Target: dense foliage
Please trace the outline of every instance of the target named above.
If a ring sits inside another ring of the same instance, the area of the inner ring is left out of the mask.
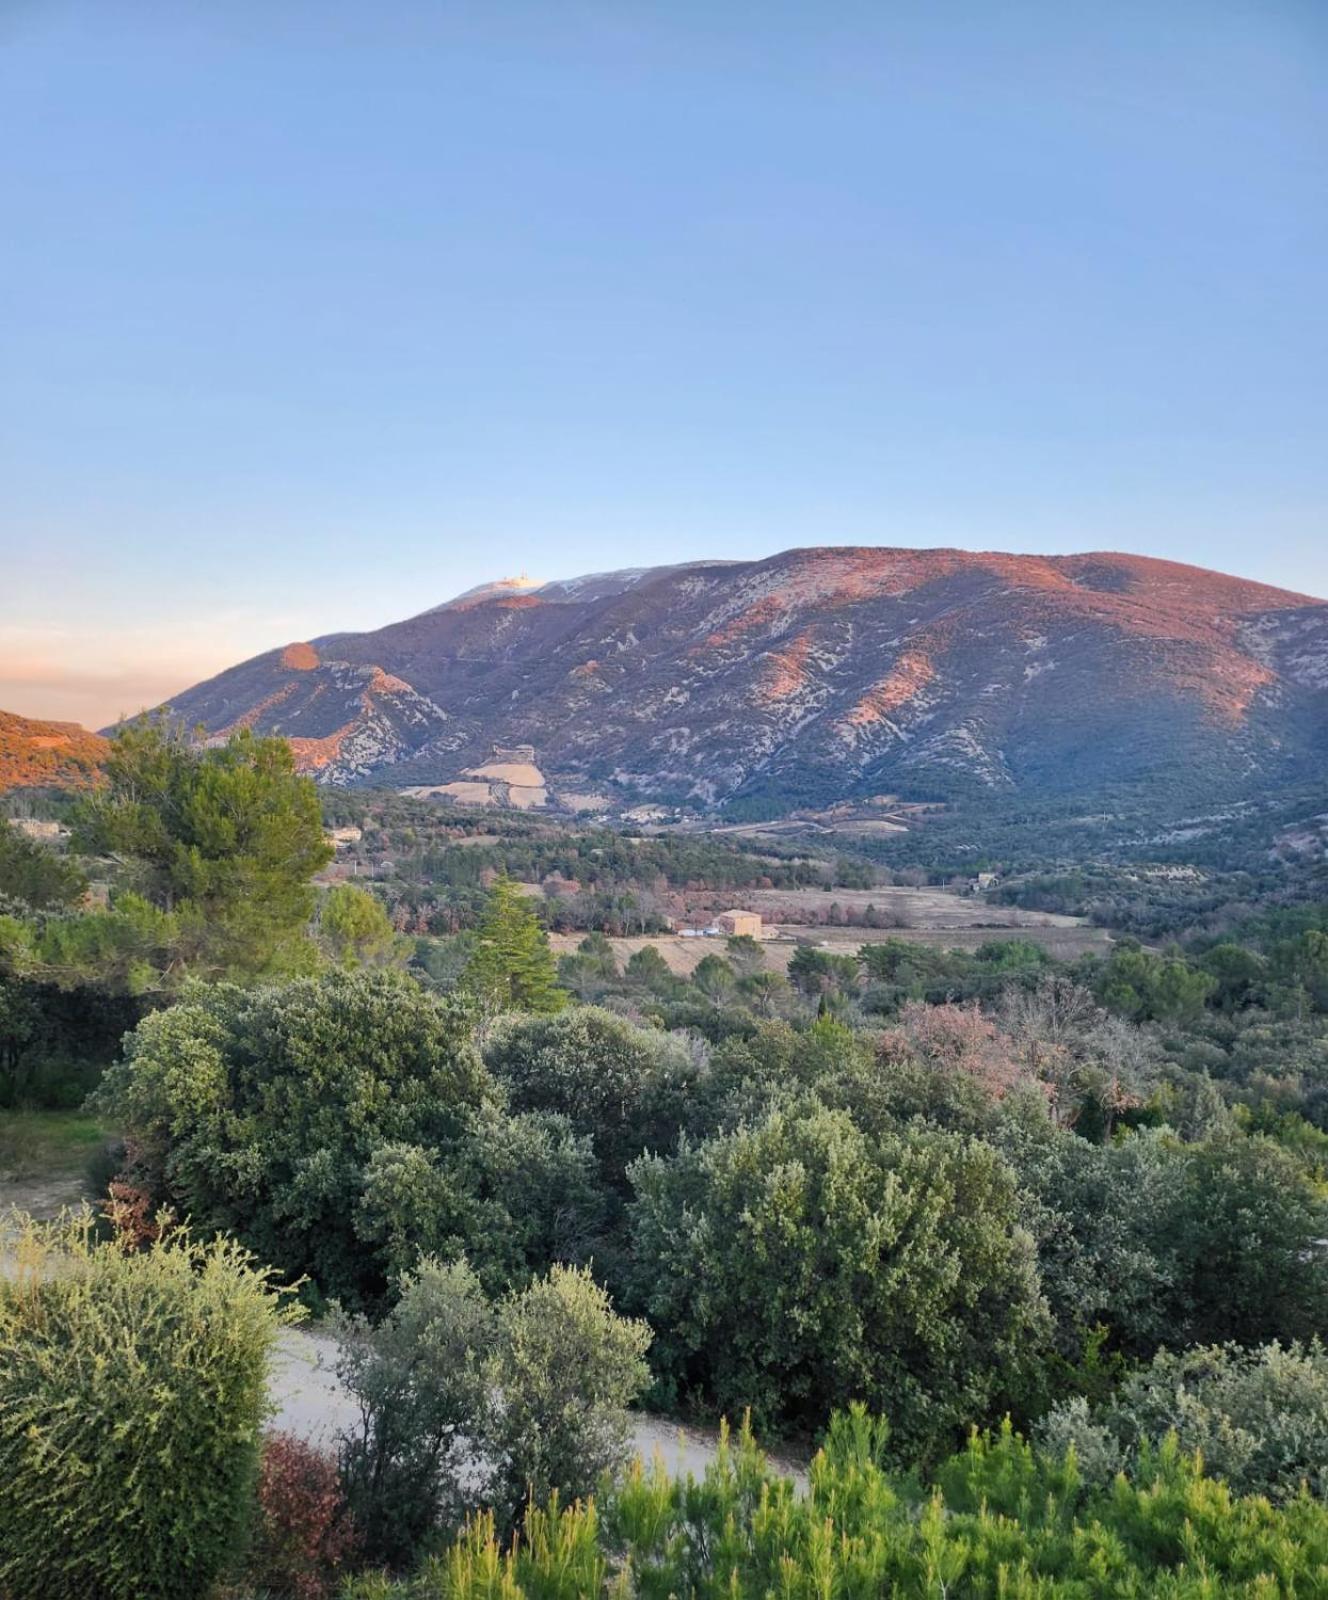
[[[464,1513],[487,1505],[505,1528],[514,1524],[527,1503],[557,1493],[567,1501],[591,1492],[604,1472],[623,1465],[627,1452],[626,1407],[646,1385],[647,1328],[615,1315],[603,1290],[586,1273],[558,1267],[525,1289],[492,1301],[464,1262],[444,1266],[425,1258],[417,1272],[402,1278],[398,1303],[376,1327],[364,1317],[336,1316],[331,1324],[341,1346],[338,1374],[357,1404],[360,1424],[343,1440],[342,1477],[365,1557],[400,1567],[415,1556],[435,1529],[457,1525]]]
[[[314,909],[310,877],[333,853],[325,841],[317,794],[311,781],[296,776],[290,746],[281,738],[259,738],[242,729],[222,745],[199,751],[182,730],[160,721],[145,720],[125,726],[115,737],[106,765],[106,784],[81,804],[74,842],[88,854],[122,859],[133,864],[133,888],[171,921],[180,959],[196,972],[264,972],[298,961],[299,939]]]
[[[264,1270],[231,1241],[204,1244],[174,1231],[140,1254],[97,1241],[90,1216],[47,1229],[29,1226],[6,1247],[14,1258],[0,1278],[0,1592],[9,1600],[197,1600],[234,1559],[243,1541],[258,1462],[268,1356],[287,1312]]]
[[[731,1412],[748,1406],[763,1420],[818,1426],[833,1408],[859,1397],[890,1415],[897,1445],[910,1460],[945,1447],[974,1416],[988,1416],[1017,1391],[1021,1365],[1042,1339],[1045,1318],[1030,1237],[1021,1229],[1013,1173],[989,1147],[947,1132],[904,1129],[873,1140],[846,1113],[814,1108],[804,1113],[773,1111],[757,1126],[722,1135],[669,1161],[657,1157],[634,1166],[633,1242],[642,1304],[661,1334],[659,1370],[678,1395],[698,1390]]]
[[[1042,1423],[1039,1436],[1055,1451],[1073,1447],[1082,1474],[1100,1486],[1174,1435],[1183,1449],[1201,1454],[1207,1471],[1226,1480],[1238,1494],[1262,1494],[1279,1503],[1294,1499],[1304,1488],[1328,1503],[1328,1354],[1317,1338],[1306,1345],[1274,1343],[1248,1350],[1237,1345],[1196,1347],[1178,1353],[1162,1350],[1148,1366],[1130,1374],[1117,1391],[1093,1408],[1082,1395],[1057,1407]]]
[[[559,829],[544,818],[464,814],[388,797],[333,797],[326,814],[357,820],[326,886],[309,880],[327,854],[302,781],[260,740],[199,752],[159,726],[120,739],[105,794],[83,804],[76,848],[106,850],[107,906],[69,904],[87,862],[0,848],[12,888],[0,914],[0,1103],[71,1095],[129,1033],[94,1102],[125,1145],[111,1200],[123,1244],[156,1257],[154,1206],[163,1203],[295,1278],[340,1340],[340,1378],[361,1412],[333,1464],[276,1443],[255,1511],[254,1585],[292,1594],[327,1592],[347,1565],[383,1563],[402,1574],[472,1519],[461,1545],[421,1568],[409,1592],[364,1576],[361,1594],[640,1594],[1302,1594],[1322,1586],[1328,1240],[1328,912],[1310,895],[1260,892],[1257,872],[1096,864],[1006,874],[993,894],[1183,931],[1183,944],[1116,943],[1069,962],[1022,936],[951,950],[906,936],[770,945],[747,937],[625,950],[602,931],[644,926],[681,884],[705,906],[720,884],[846,880],[878,869],[775,843]],[[649,1386],[651,1404],[701,1418],[750,1413],[786,1440],[803,1440],[859,1400],[890,1425],[842,1415],[805,1502],[769,1481],[751,1448],[691,1489],[636,1475],[569,1511],[623,1461],[625,1408]],[[950,1459],[971,1426],[999,1429],[1006,1415],[1037,1447],[1000,1432]],[[595,929],[554,962],[546,924]]]
[[[384,1163],[420,1151],[444,1156],[457,1150],[491,1101],[491,1088],[460,1005],[431,996],[397,972],[325,975],[261,989],[215,986],[147,1018],[126,1043],[125,1059],[108,1073],[98,1098],[110,1119],[133,1133],[135,1173],[163,1198],[202,1225],[233,1232],[266,1259],[294,1273],[312,1272],[324,1292],[358,1297],[381,1287],[386,1275],[364,1243],[381,1227],[374,1196]],[[462,1192],[458,1205],[479,1199]]]
[[[1304,1496],[1277,1508],[1258,1498],[1239,1499],[1172,1444],[1142,1456],[1134,1473],[1104,1490],[1085,1483],[1072,1459],[1038,1453],[1009,1431],[972,1438],[966,1450],[941,1466],[930,1490],[886,1470],[887,1427],[857,1411],[837,1417],[809,1472],[805,1493],[769,1468],[747,1434],[722,1453],[701,1482],[638,1469],[597,1504],[534,1508],[519,1541],[505,1548],[488,1519],[477,1520],[454,1548],[399,1588],[373,1579],[352,1586],[349,1600],[526,1600],[693,1597],[697,1600],[821,1600],[828,1595],[850,1600],[1051,1600],[1112,1596],[1159,1600],[1263,1599],[1319,1594],[1328,1572],[1328,1508]]]
[[[14,901],[31,910],[39,911],[54,907],[65,907],[75,903],[87,889],[87,879],[73,862],[34,841],[4,819],[0,817],[0,905],[6,900]]]
[[[558,1012],[566,1003],[566,995],[557,985],[557,971],[544,930],[516,884],[504,876],[495,881],[476,931],[473,954],[463,974],[463,986],[489,1007],[537,1012]]]

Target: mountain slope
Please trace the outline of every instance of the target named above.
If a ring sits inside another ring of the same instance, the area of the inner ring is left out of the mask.
[[[96,781],[97,771],[108,750],[107,740],[73,723],[29,719],[0,710],[0,792],[21,788],[86,788]]]
[[[570,780],[615,781],[627,792],[719,802],[740,794],[787,804],[888,788],[919,793],[1002,791],[1090,795],[1110,786],[1236,792],[1271,781],[1316,775],[1328,768],[1328,603],[1167,561],[1112,554],[1047,557],[868,548],[793,550],[759,562],[710,562],[609,574],[545,585],[495,584],[374,633],[333,635],[259,656],[186,693],[173,709],[217,734],[243,724],[290,735],[301,763],[329,782],[442,782],[484,759],[493,745],[532,744],[542,768]]]

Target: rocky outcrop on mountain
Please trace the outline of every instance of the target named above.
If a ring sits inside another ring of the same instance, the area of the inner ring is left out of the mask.
[[[790,805],[889,790],[921,796],[992,792],[1086,795],[1117,787],[1233,792],[1328,770],[1328,603],[1211,571],[1128,555],[1023,556],[944,550],[832,548],[791,551],[759,562],[700,562],[535,585],[496,583],[373,633],[332,635],[256,657],[179,697],[173,710],[217,734],[242,725],[290,736],[300,764],[329,783],[448,784],[486,761],[493,744],[533,746],[541,770],[564,783],[715,806],[741,796]]]

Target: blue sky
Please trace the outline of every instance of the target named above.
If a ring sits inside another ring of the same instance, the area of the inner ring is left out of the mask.
[[[1150,0],[1150,4],[949,0],[662,3],[229,0],[0,0],[0,707],[101,723],[273,643],[407,616],[479,581],[524,569],[541,576],[824,543],[939,544],[1036,551],[1112,548],[1169,556],[1328,596],[1328,9],[1318,0]]]

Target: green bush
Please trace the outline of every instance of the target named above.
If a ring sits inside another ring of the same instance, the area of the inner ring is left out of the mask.
[[[360,1422],[342,1438],[341,1477],[367,1560],[404,1568],[440,1529],[456,1530],[465,1513],[486,1505],[504,1530],[515,1523],[529,1500],[588,1495],[604,1472],[622,1465],[628,1455],[627,1407],[646,1386],[648,1328],[615,1315],[608,1297],[585,1272],[559,1267],[521,1292],[491,1302],[464,1262],[446,1265],[427,1260],[401,1281],[398,1304],[376,1327],[364,1318],[335,1314],[332,1328],[341,1348],[337,1374],[357,1404]]]
[[[334,1311],[330,1328],[339,1345],[337,1376],[356,1404],[359,1423],[341,1439],[341,1480],[366,1560],[399,1568],[408,1564],[438,1523],[458,1520],[464,1508],[461,1488],[470,1441],[481,1429],[487,1401],[484,1365],[493,1340],[493,1316],[475,1277],[464,1262],[445,1265],[426,1259],[415,1273],[401,1279],[399,1301],[377,1327],[364,1317]]]
[[[1073,1444],[1084,1477],[1103,1484],[1120,1468],[1174,1432],[1182,1449],[1201,1453],[1206,1471],[1227,1481],[1238,1494],[1263,1494],[1275,1501],[1293,1500],[1304,1484],[1319,1499],[1328,1501],[1328,1352],[1317,1339],[1307,1345],[1274,1343],[1252,1351],[1229,1345],[1159,1353],[1149,1367],[1128,1377],[1117,1396],[1093,1412],[1082,1399],[1060,1406],[1042,1423],[1041,1436],[1048,1445],[1061,1451]]]
[[[97,1241],[90,1212],[44,1228],[24,1221],[13,1247],[13,1265],[0,1280],[0,1593],[8,1600],[199,1600],[238,1551],[251,1509],[263,1416],[268,1355],[281,1327],[296,1314],[241,1248],[228,1240],[204,1245],[177,1230],[140,1255]]]
[[[387,1273],[360,1233],[358,1209],[374,1152],[384,1145],[417,1145],[434,1153],[454,1151],[495,1091],[471,1041],[470,1019],[456,1003],[436,999],[403,973],[345,971],[247,991],[231,986],[199,987],[184,1002],[146,1018],[125,1042],[124,1059],[109,1071],[97,1098],[108,1119],[135,1142],[135,1179],[194,1222],[236,1234],[261,1257],[290,1273],[312,1275],[323,1293],[361,1301],[383,1292]]]
[[[553,1492],[568,1500],[591,1493],[601,1475],[626,1462],[629,1444],[627,1408],[644,1391],[650,1375],[644,1359],[651,1337],[645,1323],[616,1316],[608,1295],[593,1281],[588,1271],[554,1266],[549,1275],[503,1301],[497,1311],[495,1353],[489,1369],[490,1389],[496,1399],[487,1429],[486,1448],[497,1472],[490,1499],[502,1515],[514,1519],[529,1498],[541,1503]]]
[[[1031,1241],[1021,1226],[1014,1173],[988,1145],[938,1131],[907,1128],[871,1139],[846,1113],[815,1106],[770,1113],[763,1121],[667,1159],[645,1158],[632,1167],[635,1291],[657,1334],[656,1370],[677,1400],[694,1391],[733,1413],[749,1408],[764,1421],[819,1428],[833,1409],[859,1397],[890,1416],[896,1446],[915,1457],[950,1448],[972,1417],[985,1417],[1010,1400],[1048,1331]]]
[[[592,1140],[605,1182],[626,1190],[625,1167],[645,1149],[667,1149],[673,1144],[697,1071],[681,1040],[653,1029],[642,1029],[597,1007],[579,1006],[555,1016],[519,1016],[503,1020],[485,1046],[485,1063],[506,1088],[513,1111],[550,1112],[567,1117],[578,1133]]]

